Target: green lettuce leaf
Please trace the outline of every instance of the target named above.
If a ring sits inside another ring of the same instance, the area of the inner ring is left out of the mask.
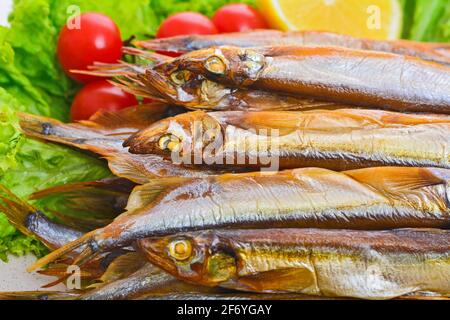
[[[4,89],[0,87],[0,182],[19,196],[24,197],[36,191],[53,186],[78,181],[86,181],[104,178],[111,175],[104,162],[65,147],[26,138],[19,130],[18,121],[15,111],[24,109],[24,107]],[[17,255],[26,254],[30,252],[39,255],[45,252],[44,247],[34,240],[18,233],[13,227],[8,224],[5,216],[0,213],[0,259],[5,260],[8,252]]]
[[[446,0],[402,0],[404,15],[404,25],[403,36],[404,38],[418,41],[439,42],[450,42],[450,1]]]
[[[13,254],[21,256],[27,254],[32,253],[38,257],[45,255],[48,251],[40,242],[32,238],[24,236],[16,231],[9,223],[6,217],[2,214],[0,214],[0,260],[4,261],[8,261],[8,254]]]

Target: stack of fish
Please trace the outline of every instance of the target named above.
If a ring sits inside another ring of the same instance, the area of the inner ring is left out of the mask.
[[[88,121],[69,124],[28,114],[21,114],[21,127],[27,135],[89,151],[106,159],[111,170],[118,178],[51,189],[35,194],[35,198],[58,194],[76,199],[75,208],[102,212],[101,218],[77,221],[61,218],[65,225],[58,225],[4,189],[0,210],[5,211],[19,229],[42,240],[53,252],[29,268],[33,270],[51,264],[43,273],[63,277],[68,264],[82,267],[83,291],[45,294],[45,298],[114,299],[304,299],[308,296],[375,299],[408,298],[445,298],[450,296],[450,53],[450,45],[419,43],[405,41],[387,42],[357,39],[328,33],[302,32],[255,31],[238,34],[178,37],[138,42],[139,49],[127,47],[126,52],[147,63],[97,64],[87,73],[115,78],[115,83],[129,92],[159,101],[116,113],[100,112]],[[9,293],[8,298],[42,297],[42,293]],[[175,59],[151,51],[185,53]],[[81,224],[88,233],[73,229]]]

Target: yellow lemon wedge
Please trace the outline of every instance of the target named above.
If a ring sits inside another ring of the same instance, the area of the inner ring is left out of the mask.
[[[258,0],[259,8],[273,28],[284,30],[303,30],[326,31],[349,35],[357,37],[376,39],[396,39],[400,37],[402,28],[402,11],[400,3],[396,0]]]

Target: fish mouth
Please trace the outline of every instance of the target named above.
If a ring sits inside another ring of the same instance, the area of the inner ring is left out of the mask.
[[[127,139],[123,142],[123,147],[128,148],[130,153],[139,154],[146,154],[153,153],[160,154],[161,152],[157,147],[157,143],[160,137],[167,131],[168,125],[165,121],[160,121],[143,130],[136,133],[132,135]]]
[[[145,85],[146,89],[152,95],[159,99],[168,100],[173,103],[179,103],[178,95],[178,91],[176,87],[161,73],[153,69],[147,69],[145,76],[140,79]]]
[[[205,49],[191,52],[187,53],[180,57],[164,63],[155,66],[155,69],[161,72],[166,74],[170,74],[174,72],[185,71],[189,71],[196,74],[205,74],[205,72],[211,73],[208,70],[208,62],[212,59],[223,63],[223,66],[226,70],[228,66],[227,61],[223,55],[220,48],[214,48],[210,49]]]
[[[142,252],[151,263],[165,271],[174,276],[178,276],[177,268],[175,264],[171,262],[171,259],[167,256],[166,252],[167,244],[168,244],[166,240],[162,239],[146,238],[137,241],[137,245],[138,249]]]

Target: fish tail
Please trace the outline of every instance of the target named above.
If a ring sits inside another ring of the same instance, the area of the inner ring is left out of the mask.
[[[10,222],[20,231],[26,235],[30,236],[34,235],[27,229],[26,224],[27,220],[30,214],[38,212],[37,210],[24,201],[19,198],[8,189],[4,186],[0,184],[0,192],[7,196],[0,195],[0,212],[4,213],[7,217]]]
[[[98,132],[88,125],[80,124],[66,124],[54,119],[23,113],[18,113],[19,117],[19,121],[22,132],[28,136],[66,145],[101,155],[105,155],[112,151],[117,151],[122,149],[122,142],[121,137],[106,139],[104,133]]]
[[[73,265],[81,265],[88,261],[96,255],[98,249],[94,250],[93,242],[97,231],[93,231],[88,233],[76,240],[52,252],[34,263],[27,268],[27,272],[32,272],[45,266],[83,246],[87,246],[86,247],[73,263]]]
[[[47,212],[51,212],[56,217],[65,225],[76,229],[89,230],[103,227],[111,222],[116,217],[124,211],[129,195],[135,186],[135,184],[126,179],[118,178],[112,178],[87,182],[73,183],[52,187],[32,194],[29,199],[33,200],[44,199],[50,199],[52,205],[48,206],[45,202],[40,207]],[[51,206],[57,204],[58,212]]]
[[[20,112],[18,113],[19,119],[19,123],[23,132],[28,135],[35,137],[44,138],[45,140],[45,136],[51,137],[55,135],[55,127],[58,127],[61,123],[58,121],[53,119],[35,115]]]

